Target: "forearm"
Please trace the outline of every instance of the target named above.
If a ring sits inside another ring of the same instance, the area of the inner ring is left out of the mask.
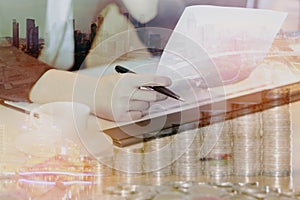
[[[29,98],[30,96],[30,101],[38,103],[47,103],[55,101],[74,101],[78,102],[83,103],[91,107],[92,112],[94,112],[93,105],[93,101],[95,92],[97,85],[97,79],[93,77],[84,75],[77,73],[53,69],[46,72],[38,81],[33,87],[30,93]]]
[[[29,97],[30,101],[38,103],[46,103],[54,101],[71,101],[72,97],[72,93],[73,85],[75,81],[75,78],[74,73],[53,69],[52,69],[43,74],[43,75],[35,84],[32,88],[30,92]]]

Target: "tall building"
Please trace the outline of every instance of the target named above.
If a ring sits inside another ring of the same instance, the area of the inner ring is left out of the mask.
[[[39,30],[38,26],[35,26],[35,20],[33,19],[26,19],[26,48],[27,52],[31,53],[32,54],[37,55],[39,50]]]
[[[13,46],[17,47],[18,49],[19,45],[19,24],[16,20],[15,18],[13,21]]]
[[[39,50],[39,28],[37,25],[32,31],[31,39],[32,43],[32,47],[31,52],[35,54],[37,54]]]
[[[30,51],[31,46],[31,42],[30,37],[31,39],[32,30],[34,29],[35,25],[35,20],[33,19],[26,19],[26,47],[27,51]]]

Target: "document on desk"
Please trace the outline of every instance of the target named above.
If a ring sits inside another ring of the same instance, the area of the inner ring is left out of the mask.
[[[149,113],[145,115],[142,119],[135,121],[114,124],[114,127],[108,128],[107,124],[102,123],[102,130],[111,136],[115,144],[121,146],[127,146],[141,141],[156,134],[168,134],[173,131],[172,127],[178,127],[182,125],[193,126],[193,122],[202,119],[202,114],[206,111],[216,111],[222,113],[227,113],[226,104],[227,100],[261,91],[275,87],[271,82],[266,82],[265,75],[272,76],[272,70],[266,71],[259,67],[267,54],[283,22],[286,17],[286,13],[267,10],[210,6],[192,6],[185,9],[175,28],[170,37],[158,64],[156,72],[159,75],[170,77],[173,83],[170,89],[184,99],[184,102],[171,98],[164,101],[154,103],[150,106]]]
[[[186,8],[172,33],[161,57],[157,70],[157,74],[170,77],[173,82],[171,89],[185,99],[185,103],[177,102],[170,99],[160,104],[160,108],[169,109],[184,105],[197,104],[200,102],[219,100],[226,97],[226,92],[223,86],[238,82],[247,78],[256,67],[261,64],[269,50],[275,37],[279,31],[283,22],[286,17],[286,13],[268,10],[241,8],[210,6],[192,6]],[[249,90],[265,85],[264,80],[254,80],[252,84],[244,86],[243,90]]]

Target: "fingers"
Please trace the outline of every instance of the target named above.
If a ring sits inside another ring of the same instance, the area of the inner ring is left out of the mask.
[[[115,93],[119,95],[119,93],[124,96],[127,96],[130,100],[145,101],[151,102],[164,100],[168,97],[167,96],[152,90],[143,88],[143,86],[164,86],[166,87],[172,84],[171,80],[167,77],[158,76],[154,75],[133,74],[127,73],[129,74],[121,74],[117,83],[116,84],[114,92]],[[142,87],[143,89],[140,88]]]
[[[170,78],[153,75],[127,74],[114,74],[102,78],[101,86],[102,86],[99,90],[99,94],[102,93],[101,98],[102,102],[109,103],[110,101],[110,107],[105,106],[105,104],[101,107],[99,112],[104,110],[105,117],[116,121],[126,121],[135,120],[139,119],[145,115],[149,109],[150,105],[150,102],[160,101],[166,99],[167,96],[147,88],[143,88],[143,86],[168,86],[172,84]]]
[[[142,86],[170,86],[172,83],[171,79],[167,77],[159,76],[155,75],[135,74],[123,74],[121,79],[122,83],[127,84],[132,86],[130,87],[138,88]]]
[[[128,114],[129,120],[135,120],[139,119],[143,117],[143,113],[140,111],[129,111]]]
[[[165,100],[167,97],[166,95],[159,93],[153,90],[142,89],[139,89],[135,90],[130,98],[131,100],[144,101],[152,102]]]
[[[129,102],[129,111],[142,111],[147,110],[150,106],[149,102],[144,101],[140,101],[132,100]]]
[[[128,121],[137,120],[143,117],[143,112],[141,111],[128,111],[121,114],[122,115],[114,116],[114,120],[119,121]]]

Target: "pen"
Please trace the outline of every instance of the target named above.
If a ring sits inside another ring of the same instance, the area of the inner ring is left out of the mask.
[[[170,90],[163,86],[145,86],[143,87],[149,88],[160,93],[172,98],[176,99],[177,100],[184,101],[181,97]],[[136,73],[126,68],[119,65],[118,64],[115,68],[116,72],[121,73]]]

